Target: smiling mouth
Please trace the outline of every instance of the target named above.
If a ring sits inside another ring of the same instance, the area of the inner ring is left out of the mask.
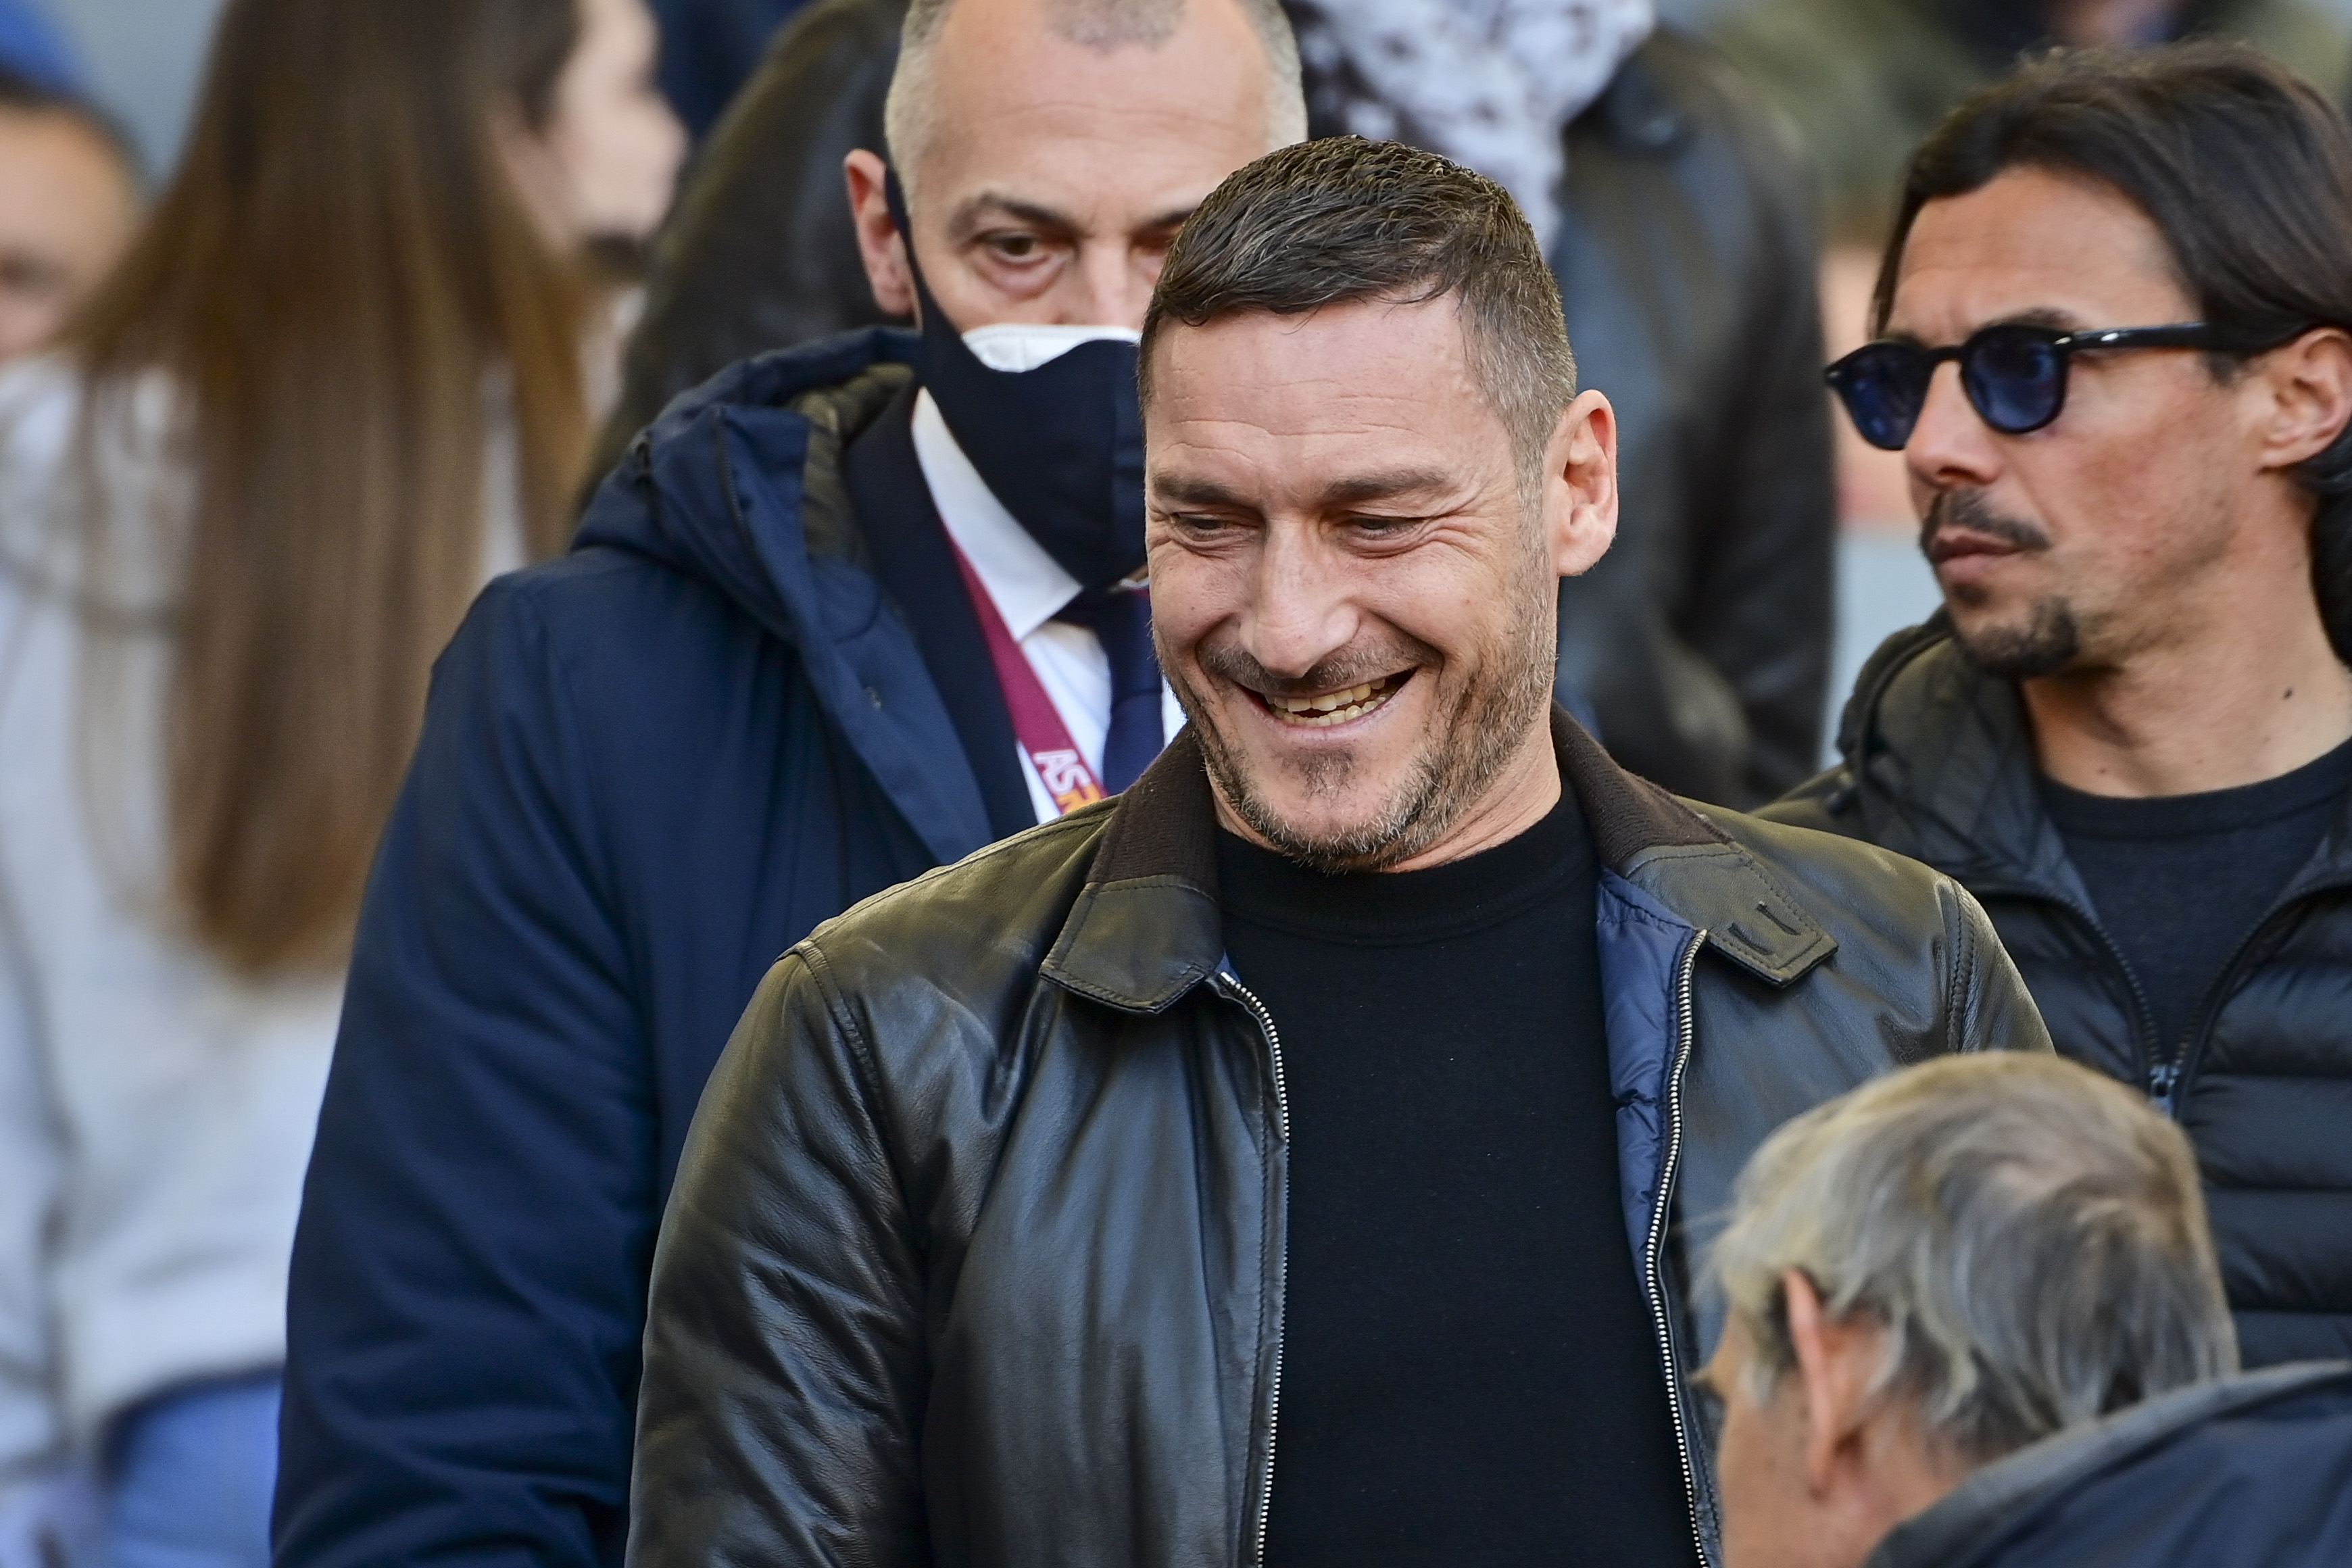
[[[1273,717],[1285,724],[1303,728],[1332,727],[1366,716],[1387,703],[1406,682],[1413,672],[1407,670],[1333,692],[1312,696],[1289,696],[1256,693]]]

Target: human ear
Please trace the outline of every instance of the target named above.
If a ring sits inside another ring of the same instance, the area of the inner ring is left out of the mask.
[[[1547,447],[1543,468],[1541,512],[1555,574],[1562,577],[1580,575],[1597,563],[1614,539],[1619,506],[1616,479],[1617,434],[1612,407],[1600,391],[1591,389],[1579,395],[1561,414]]]
[[[2323,452],[2352,419],[2352,337],[2340,328],[2322,327],[2309,331],[2258,360],[2259,374],[2270,395],[2264,413],[2263,466],[2267,469],[2288,468]]]
[[[1794,1268],[1783,1271],[1782,1285],[1790,1338],[1795,1353],[1805,1421],[1803,1470],[1806,1486],[1817,1501],[1826,1500],[1853,1477],[1864,1459],[1864,1440],[1882,1337],[1860,1324],[1836,1322],[1828,1317],[1816,1287],[1807,1274]]]
[[[886,190],[888,170],[883,159],[872,152],[861,149],[850,152],[844,160],[845,180],[861,258],[877,306],[887,315],[904,317],[915,314],[916,307],[904,240],[889,211]]]

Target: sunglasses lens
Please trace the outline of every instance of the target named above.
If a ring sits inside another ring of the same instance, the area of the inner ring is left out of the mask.
[[[1829,380],[1842,398],[1859,434],[1873,446],[1890,451],[1905,447],[1918,416],[1934,365],[1925,353],[1899,343],[1874,343],[1850,353],[1830,368]]]
[[[1978,333],[1962,357],[1962,382],[1972,405],[1990,427],[2006,434],[2023,434],[2048,425],[2056,416],[2064,396],[2064,359],[2048,334],[2032,329],[1995,329]]]

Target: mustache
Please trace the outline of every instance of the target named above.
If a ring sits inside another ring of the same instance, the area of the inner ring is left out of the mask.
[[[1930,550],[1938,533],[1948,529],[1963,529],[1992,538],[2021,550],[2032,551],[2049,548],[2049,535],[2035,524],[1994,510],[1980,489],[1968,489],[1942,491],[1934,498],[1922,520],[1918,543],[1923,553]]]
[[[1227,641],[1208,642],[1196,649],[1195,658],[1203,671],[1265,696],[1309,696],[1361,684],[1379,678],[1438,663],[1434,650],[1412,639],[1401,637],[1393,645],[1346,648],[1321,660],[1298,677],[1277,676],[1245,651]]]

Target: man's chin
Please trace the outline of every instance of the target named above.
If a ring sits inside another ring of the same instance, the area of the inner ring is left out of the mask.
[[[1350,748],[1326,748],[1310,756],[1268,755],[1257,746],[1230,746],[1204,734],[1204,755],[1221,800],[1252,834],[1290,859],[1331,874],[1382,870],[1419,852],[1435,827],[1430,768],[1425,760],[1377,769]]]
[[[2083,650],[2082,626],[2072,607],[2063,600],[2053,597],[2038,601],[2022,613],[2000,616],[1969,613],[1957,605],[1953,617],[1955,640],[1970,664],[1986,675],[2007,679],[2032,679],[2061,673],[2077,664]]]

